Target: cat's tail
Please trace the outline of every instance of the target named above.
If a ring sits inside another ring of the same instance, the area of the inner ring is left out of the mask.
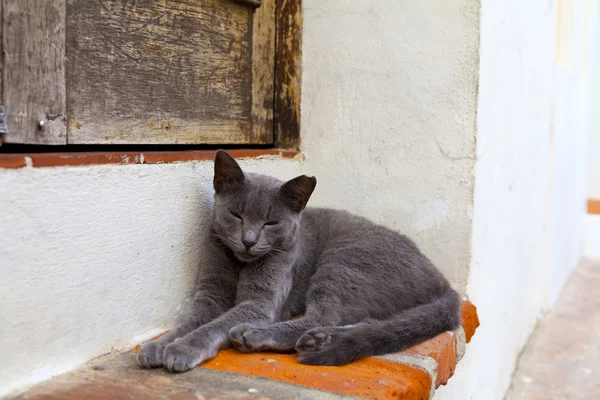
[[[299,339],[296,348],[298,352],[298,359],[301,363],[316,365],[343,365],[363,357],[387,354],[397,352],[436,336],[446,331],[456,329],[460,324],[460,311],[461,303],[458,293],[451,289],[433,301],[402,312],[386,320],[370,320],[365,323],[343,327],[321,327],[310,330]]]

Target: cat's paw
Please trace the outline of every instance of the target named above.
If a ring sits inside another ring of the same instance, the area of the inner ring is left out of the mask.
[[[331,344],[334,336],[336,332],[336,328],[332,327],[319,327],[308,331],[299,338],[297,342],[295,347],[298,352],[305,351],[316,351],[321,350]]]
[[[259,351],[265,349],[265,338],[262,330],[250,324],[241,324],[236,326],[229,331],[229,339],[233,346],[238,350],[246,353]]]
[[[298,361],[304,364],[315,365],[337,366],[344,365],[356,360],[361,357],[361,346],[352,335],[352,332],[342,327],[318,327],[307,332],[299,338],[296,344],[297,356]]]
[[[197,365],[211,357],[207,357],[202,350],[199,348],[177,343],[171,343],[165,348],[162,360],[163,365],[169,372],[184,372],[195,368]]]
[[[162,363],[164,351],[168,343],[159,340],[155,340],[142,344],[138,353],[136,359],[139,365],[145,368],[158,368],[163,366],[163,363]]]

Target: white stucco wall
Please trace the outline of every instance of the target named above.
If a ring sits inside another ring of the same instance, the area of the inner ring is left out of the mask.
[[[587,183],[587,199],[600,200],[600,27],[597,23],[592,30],[592,36],[590,46],[591,50],[590,55],[591,61],[590,71],[592,71],[590,78],[590,114],[588,130],[587,165],[588,178]],[[600,215],[587,215],[584,222],[584,255],[589,258],[600,259]],[[595,16],[596,20],[600,22],[600,4],[597,2],[593,2],[594,11],[591,15]]]
[[[478,308],[481,324],[448,386],[438,389],[437,399],[502,399],[509,386],[517,358],[538,320],[552,304],[579,260],[581,253],[581,225],[584,207],[585,128],[579,119],[586,118],[586,102],[582,79],[585,0],[564,1],[570,10],[563,11],[560,20],[561,32],[557,31],[556,2],[508,0],[503,2],[483,0],[481,19],[481,58],[472,250],[472,259],[467,293]],[[566,43],[556,44],[557,38]]]
[[[202,238],[199,234],[201,225],[206,223],[212,199],[212,161],[180,164],[71,167],[8,170],[0,168],[0,321],[0,396],[8,391],[62,372],[112,349],[129,348],[144,335],[151,335],[164,328],[190,291],[195,275],[195,268],[201,257]],[[273,174],[282,178],[290,178],[300,173],[301,163],[295,160],[244,160],[241,165],[251,171]]]
[[[553,87],[553,41],[548,39],[554,36],[554,13],[547,0],[532,0],[525,3],[519,0],[496,1],[483,0],[481,15],[481,44],[475,204],[473,226],[472,261],[467,292],[478,309],[481,324],[448,386],[440,388],[436,397],[442,399],[501,399],[508,387],[517,356],[536,323],[544,301],[545,272],[549,265],[552,176],[552,149],[551,126]]]
[[[591,198],[600,200],[600,71],[600,40],[600,26],[594,23],[591,30],[590,47],[590,54],[591,64],[589,68],[591,72],[590,81],[590,114],[588,130],[588,183],[587,181],[588,198]],[[592,1],[592,5],[593,11],[590,16],[595,17],[596,21],[600,21],[600,6],[597,1]]]
[[[469,265],[472,209],[478,55],[479,0],[441,1],[397,1],[381,0],[363,1],[335,0],[331,1],[305,0],[303,4],[302,150],[306,157],[304,171],[317,176],[319,184],[312,203],[351,210],[410,235],[434,262],[459,289],[464,290]]]
[[[583,242],[583,219],[586,208],[586,177],[587,135],[590,117],[590,84],[598,72],[590,68],[593,34],[597,20],[593,10],[595,1],[587,0],[570,0],[557,3],[560,24],[557,33],[553,127],[553,202],[551,256],[552,268],[548,299],[549,306],[554,303],[571,273],[578,264],[582,254]]]

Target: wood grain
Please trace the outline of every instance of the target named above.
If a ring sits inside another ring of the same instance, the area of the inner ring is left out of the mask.
[[[4,62],[2,66],[2,101],[6,108],[9,133],[3,138],[6,143],[51,144],[66,144],[65,69],[65,0],[2,0],[2,31]],[[38,124],[40,120],[44,120],[44,126],[41,130]]]
[[[253,22],[252,65],[252,134],[254,139],[262,143],[273,143],[274,125],[273,115],[275,91],[274,85],[275,67],[275,16],[276,0],[264,0],[262,6],[255,11]]]
[[[274,139],[276,147],[298,150],[300,146],[300,102],[301,98],[302,20],[302,0],[277,0],[276,16],[277,26],[275,81],[275,126]]]
[[[5,55],[4,46],[4,25],[5,27],[4,20],[4,0],[0,0],[0,105],[5,105],[4,94],[4,88],[3,88],[5,68],[4,67],[4,59]],[[0,133],[0,146],[4,138]]]
[[[92,2],[84,0],[67,0],[67,107],[69,118],[68,143],[149,144],[257,144],[272,143],[266,136],[252,135],[252,66],[251,53],[253,8],[227,0],[138,0],[134,2],[107,0]]]

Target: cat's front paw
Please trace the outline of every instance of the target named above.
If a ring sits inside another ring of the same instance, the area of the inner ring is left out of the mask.
[[[261,345],[262,337],[261,332],[253,325],[245,323],[247,324],[241,324],[236,326],[229,331],[229,339],[233,346],[238,350],[242,352],[253,352],[261,350],[264,347]]]
[[[162,363],[164,351],[168,343],[158,340],[143,343],[138,353],[136,359],[139,365],[145,368],[158,368],[163,366],[163,363]]]
[[[177,343],[171,343],[165,348],[162,360],[163,365],[169,372],[184,372],[193,369],[199,364],[211,357],[209,357],[199,348]]]

